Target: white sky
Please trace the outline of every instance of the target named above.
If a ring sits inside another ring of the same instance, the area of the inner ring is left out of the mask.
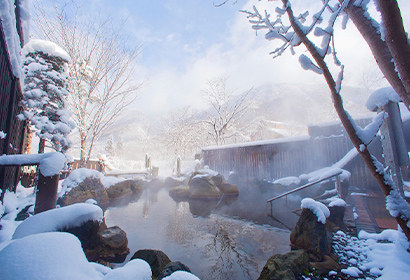
[[[263,31],[257,37],[244,15],[238,11],[245,8],[250,9],[254,3],[261,5],[255,0],[239,0],[235,6],[230,3],[219,8],[213,6],[214,0],[91,0],[77,2],[84,6],[84,13],[89,11],[110,15],[116,19],[128,18],[124,32],[130,36],[130,43],[141,44],[142,48],[137,75],[148,81],[141,98],[137,100],[136,108],[146,113],[158,113],[184,105],[202,106],[201,91],[205,86],[205,81],[216,76],[227,76],[231,87],[237,89],[238,93],[265,83],[305,83],[312,84],[323,83],[323,77],[300,69],[297,55],[292,57],[289,53],[273,60],[269,54],[275,47],[272,43],[265,40]],[[346,84],[359,86],[358,73],[365,65],[373,64],[371,54],[367,46],[356,30],[353,24],[349,22],[347,31],[337,31],[336,41],[339,57],[346,66]],[[305,9],[322,2],[318,0],[292,0],[293,7],[300,5]],[[410,0],[399,0],[404,19],[409,18]],[[262,4],[269,7],[276,3]],[[42,0],[45,4],[49,4],[50,0]],[[410,27],[406,21],[407,31]],[[273,13],[273,7],[269,10]]]

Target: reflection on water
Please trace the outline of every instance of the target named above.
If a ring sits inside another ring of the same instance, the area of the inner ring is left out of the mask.
[[[106,210],[105,217],[108,226],[118,225],[127,232],[131,252],[126,261],[139,249],[156,249],[164,251],[173,261],[180,261],[187,265],[197,276],[204,280],[209,279],[256,279],[259,275],[268,258],[275,253],[283,253],[289,251],[289,229],[279,228],[280,224],[267,216],[266,194],[254,195],[264,203],[252,201],[253,197],[245,191],[236,199],[231,199],[227,204],[220,201],[204,201],[176,202],[168,194],[168,189],[155,190],[145,189],[138,200],[124,206],[111,207]],[[277,213],[280,217],[283,207],[278,207]],[[288,223],[293,223],[293,219],[284,219]],[[258,207],[260,211],[255,211]],[[291,211],[287,211],[288,216]]]

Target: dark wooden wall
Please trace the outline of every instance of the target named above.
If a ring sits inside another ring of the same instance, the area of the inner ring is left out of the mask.
[[[7,133],[6,139],[0,139],[0,155],[5,154],[18,154],[22,153],[25,139],[25,131],[27,128],[26,123],[18,120],[16,116],[23,110],[19,105],[22,96],[19,87],[19,80],[13,75],[10,61],[5,42],[4,32],[0,21],[0,131]],[[19,180],[20,167],[7,167],[5,168],[0,168],[0,186],[3,191],[8,189],[13,191]]]
[[[207,148],[203,148],[203,154],[204,164],[228,177],[230,171],[234,171],[243,181],[262,180],[273,181],[283,177],[294,176],[298,177],[302,174],[309,173],[324,167],[330,166],[340,160],[353,146],[343,129],[338,123],[333,125],[312,127],[309,128],[310,136],[276,140],[269,143],[265,142],[259,143],[249,143],[242,145],[234,145],[225,147]],[[362,188],[377,184],[363,162],[360,156],[357,156],[343,168],[353,173],[350,179],[349,184]],[[369,148],[381,161],[382,146],[379,139],[375,139]],[[371,120],[359,120],[358,123],[363,127]]]

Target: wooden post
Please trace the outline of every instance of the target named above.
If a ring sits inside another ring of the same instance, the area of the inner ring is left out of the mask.
[[[181,176],[181,159],[178,155],[176,163],[177,164],[176,171],[176,176],[179,177]]]
[[[341,198],[341,184],[340,175],[337,175],[336,178],[336,188],[338,197]]]
[[[388,104],[380,109],[378,111],[383,110],[388,113],[388,118],[383,120],[383,124],[381,128],[382,140],[382,144],[385,162],[386,166],[390,166],[392,173],[392,177],[394,182],[397,187],[400,194],[404,197],[403,185],[403,181],[401,168],[409,166],[409,161],[407,153],[407,148],[405,143],[404,138],[402,123],[399,107],[397,103],[389,102]]]
[[[59,174],[49,177],[44,176],[39,172],[38,184],[37,188],[35,206],[35,211],[34,209],[35,214],[48,210],[53,209],[56,207],[59,176]]]

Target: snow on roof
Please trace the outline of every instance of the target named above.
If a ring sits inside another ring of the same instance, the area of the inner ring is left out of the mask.
[[[61,231],[66,228],[78,226],[90,220],[101,221],[103,220],[103,211],[99,206],[86,203],[79,203],[42,212],[28,218],[16,228],[12,238],[15,239],[22,238],[29,235],[47,232]]]
[[[15,13],[14,0],[2,0],[0,6],[0,13],[1,25],[3,29],[5,36],[5,41],[11,64],[13,73],[15,77],[20,78],[22,75],[22,69],[20,66],[21,61],[20,58],[20,53],[21,49],[20,44],[20,38],[17,31],[16,26],[16,18]]]
[[[245,147],[254,146],[259,146],[273,144],[283,143],[301,141],[305,141],[310,139],[310,136],[305,135],[303,136],[292,137],[286,138],[282,138],[266,140],[256,141],[243,143],[239,143],[227,145],[219,146],[212,146],[206,147],[202,149],[203,151],[212,150],[224,149],[235,148]]]
[[[392,102],[398,103],[402,100],[401,99],[397,93],[396,93],[392,87],[384,87],[373,92],[369,97],[366,103],[366,107],[371,111],[376,111],[377,109],[386,105],[391,101]]]
[[[301,208],[304,209],[308,209],[312,211],[317,217],[319,222],[323,224],[327,223],[326,222],[326,218],[329,217],[330,213],[329,209],[322,203],[316,201],[311,198],[306,198],[301,201]]]
[[[59,174],[59,172],[63,169],[65,165],[67,160],[64,154],[57,152],[50,152],[52,153],[36,154],[30,154],[8,155],[4,155],[0,156],[0,165],[21,165],[19,166],[28,165],[39,165],[39,169],[43,176],[47,177]]]
[[[27,56],[28,52],[29,53],[41,52],[50,56],[60,57],[70,63],[72,63],[71,57],[68,54],[68,53],[59,46],[53,42],[39,39],[31,39],[29,43],[25,45],[21,52],[22,52],[22,56]]]
[[[92,264],[88,262],[82,249],[80,241],[73,234],[58,232],[44,233],[32,235],[19,239],[11,241],[4,249],[0,251],[0,279],[15,280],[52,280],[56,279],[63,280],[70,280],[74,279],[91,280],[101,279],[101,275]]]

